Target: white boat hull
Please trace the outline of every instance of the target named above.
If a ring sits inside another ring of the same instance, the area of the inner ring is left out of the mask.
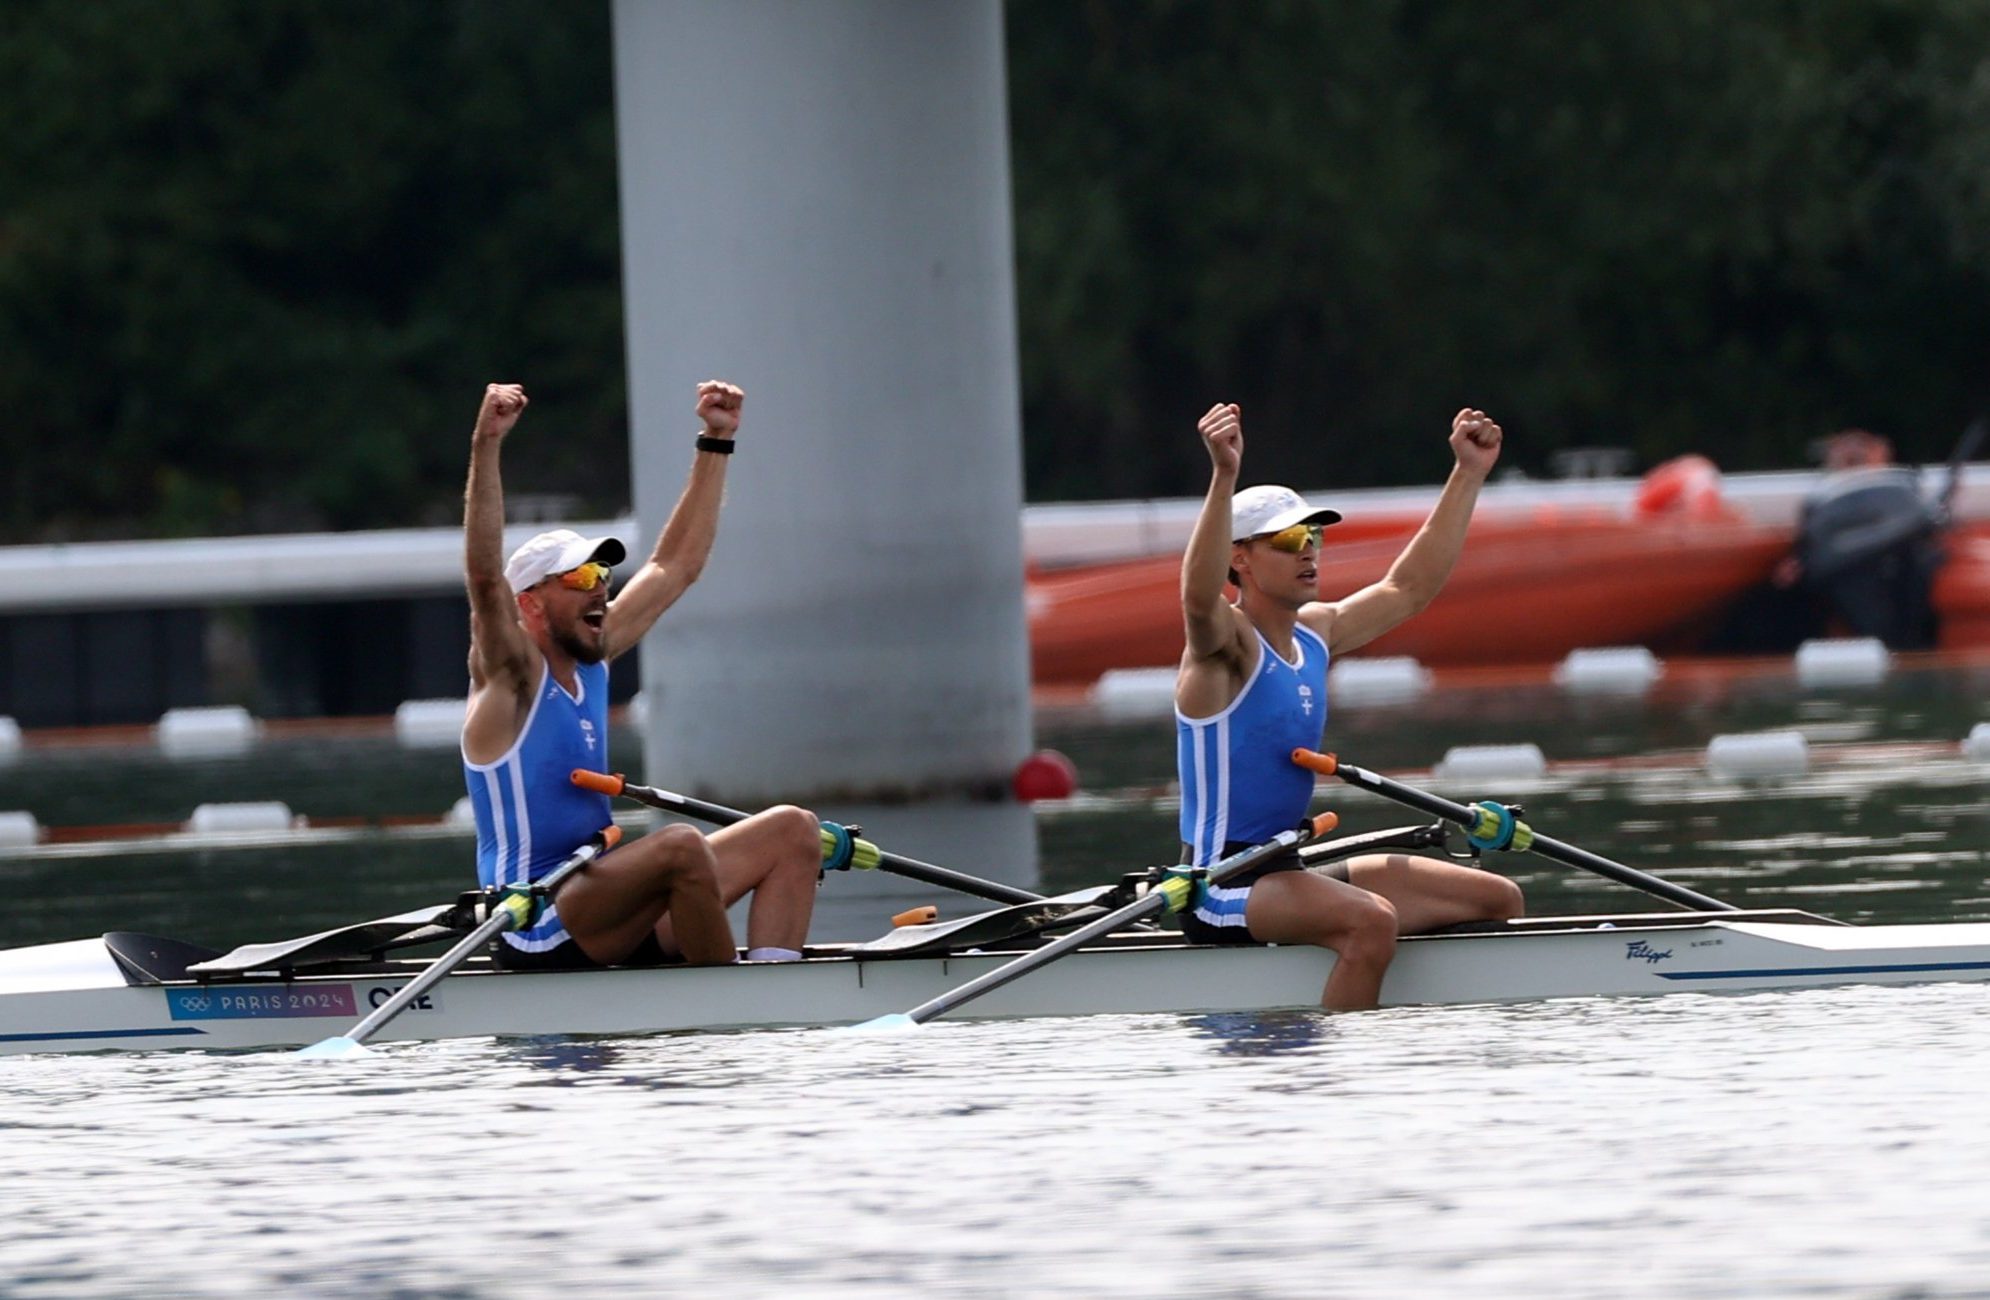
[[[1385,1006],[1496,1003],[1568,997],[1730,992],[1840,985],[1990,980],[1990,924],[1860,927],[1718,919],[1660,923],[1628,918],[1404,940],[1383,988]],[[453,975],[383,1030],[378,1041],[486,1036],[611,1035],[852,1023],[907,1009],[998,966],[1014,952],[887,959],[825,956],[794,963],[526,975],[473,967]],[[400,963],[379,973],[132,985],[99,939],[0,953],[0,1054],[84,1050],[237,1049],[306,1045],[341,1033],[420,971],[420,963]],[[959,1008],[955,1019],[1115,1013],[1256,1011],[1316,1006],[1333,956],[1309,947],[1198,947],[1150,940],[1084,950]]]

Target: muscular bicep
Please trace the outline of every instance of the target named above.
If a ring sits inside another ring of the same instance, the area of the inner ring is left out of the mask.
[[[1226,658],[1235,661],[1244,643],[1242,621],[1237,610],[1227,602],[1219,599],[1211,604],[1185,600],[1183,612],[1187,654],[1194,659]]]
[[[505,582],[481,583],[472,581],[468,587],[471,616],[471,643],[468,667],[473,687],[496,686],[522,692],[527,687],[526,676],[531,657],[531,647],[517,616],[516,599]]]
[[[643,565],[608,606],[603,623],[603,652],[606,659],[612,661],[631,648],[649,631],[659,616],[681,597],[690,584],[670,569],[651,561]]]
[[[1193,638],[1184,653],[1176,681],[1175,706],[1188,718],[1205,718],[1220,712],[1234,699],[1252,665],[1253,636],[1242,613],[1225,603],[1217,612],[1217,627],[1208,630],[1210,650],[1199,654]]]
[[[1300,618],[1304,624],[1320,635],[1333,654],[1344,654],[1368,644],[1400,624],[1416,612],[1416,602],[1389,580],[1385,578],[1334,602],[1314,602],[1302,608]]]
[[[468,664],[471,682],[462,737],[463,754],[471,763],[493,763],[512,747],[523,721],[538,674],[537,653],[517,620],[515,598],[504,583],[501,592],[487,592],[480,600],[472,583],[471,616],[471,646]]]

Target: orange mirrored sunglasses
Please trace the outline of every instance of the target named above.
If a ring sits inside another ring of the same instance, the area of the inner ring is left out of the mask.
[[[610,566],[593,561],[556,575],[561,584],[570,589],[586,592],[608,582],[612,574]]]

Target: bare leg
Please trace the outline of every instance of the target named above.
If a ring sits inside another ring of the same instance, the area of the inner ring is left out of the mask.
[[[1245,910],[1251,937],[1267,943],[1307,943],[1333,950],[1338,958],[1323,990],[1322,1007],[1332,1011],[1369,1009],[1378,1005],[1381,982],[1395,951],[1398,922],[1394,907],[1387,899],[1361,888],[1305,871],[1285,871],[1263,877],[1253,885]]]
[[[819,822],[811,812],[786,805],[768,809],[711,835],[707,841],[713,855],[721,905],[728,907],[752,893],[747,925],[748,948],[773,947],[800,950],[804,945],[815,899],[822,858]],[[666,952],[677,950],[678,923],[674,912],[656,922],[656,934]]]
[[[1361,856],[1348,863],[1351,883],[1385,898],[1396,908],[1400,934],[1416,934],[1464,922],[1508,920],[1524,915],[1525,905],[1521,890],[1511,880],[1488,871],[1452,862],[1397,853]]]
[[[704,837],[687,825],[671,825],[608,853],[568,880],[556,896],[559,913],[573,939],[590,958],[606,965],[626,959],[650,932],[667,923],[681,937],[678,948],[686,960],[697,964],[724,964],[737,958],[721,894],[713,850]]]

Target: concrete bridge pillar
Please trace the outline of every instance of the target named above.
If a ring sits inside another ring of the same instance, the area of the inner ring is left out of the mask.
[[[1034,836],[1027,810],[992,799],[1030,747],[1027,644],[1022,603],[1021,470],[1001,9],[998,0],[677,0],[618,0],[614,13],[624,266],[637,514],[651,539],[674,503],[692,455],[692,389],[706,377],[739,382],[748,393],[718,544],[703,579],[645,645],[646,772],[651,782],[751,806],[788,799],[860,817],[887,846],[973,871],[1034,874]]]

